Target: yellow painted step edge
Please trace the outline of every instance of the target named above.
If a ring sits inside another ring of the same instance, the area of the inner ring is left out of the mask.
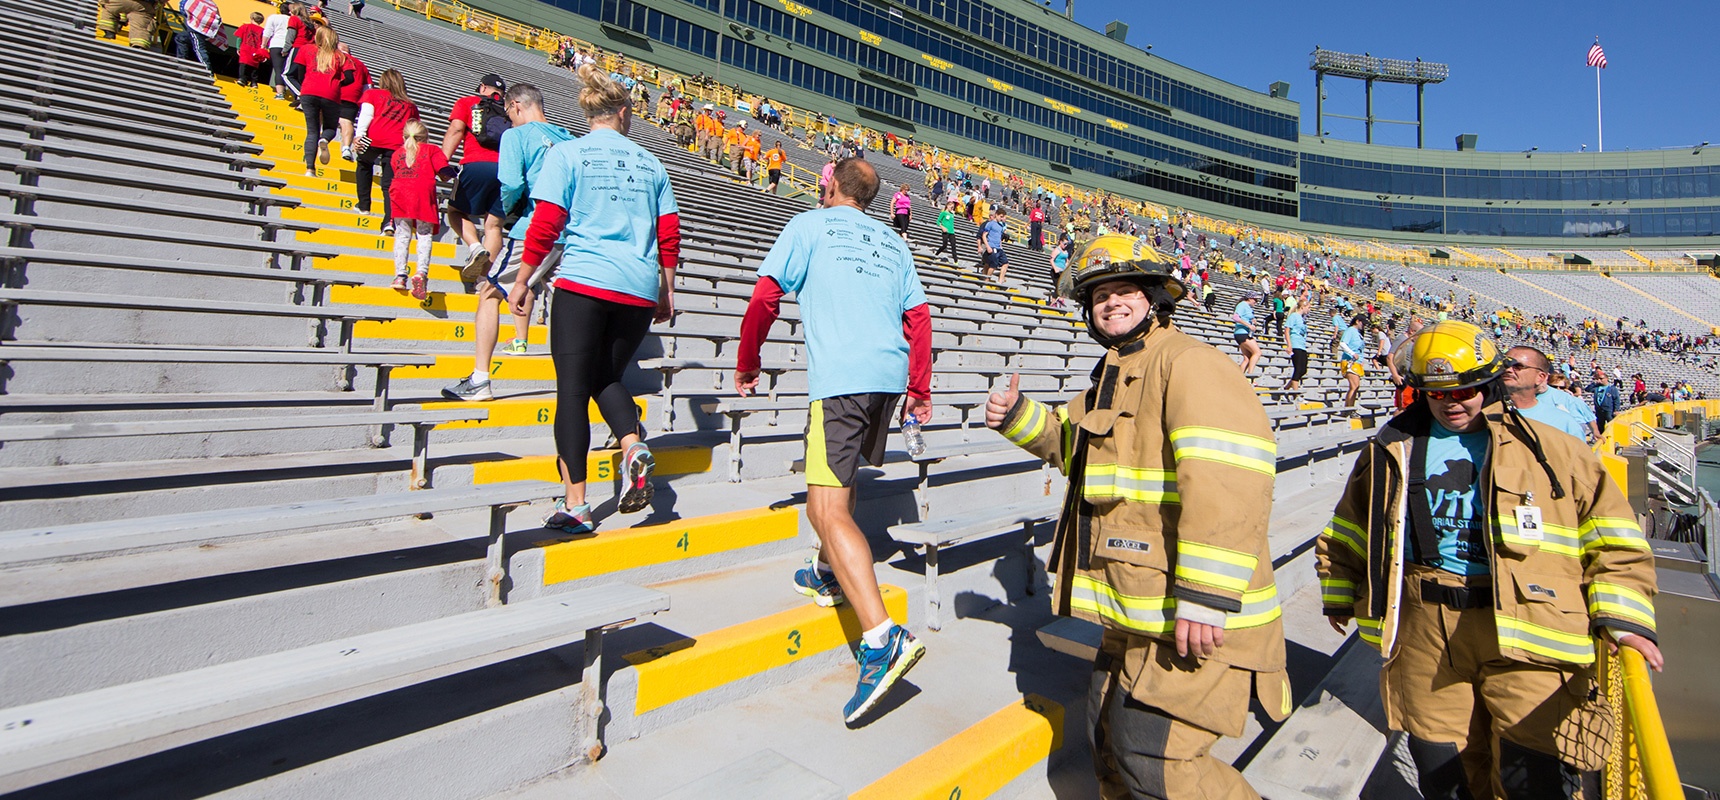
[[[866,787],[850,795],[848,800],[981,800],[998,791],[1035,764],[1062,748],[1064,712],[1062,706],[1042,696],[1029,694],[906,763]]]
[[[549,585],[639,567],[675,561],[792,538],[798,534],[799,512],[794,508],[755,508],[597,534],[543,548],[545,585]]]
[[[626,658],[637,668],[638,690],[635,712],[638,716],[705,691],[857,641],[863,631],[850,605],[829,609],[809,604],[683,640],[629,654]],[[907,593],[897,586],[880,585],[888,615],[898,624],[907,624]]]
[[[484,409],[489,411],[489,417],[484,420],[449,422],[435,426],[437,430],[542,425],[553,424],[557,401],[550,397],[529,397],[524,398],[501,399],[487,402],[445,401],[421,404],[424,410],[453,410]],[[639,415],[643,419],[648,413],[648,396],[635,396],[634,403]],[[593,399],[589,404],[588,414],[594,423],[602,419],[597,403]]]
[[[473,484],[483,485],[523,480],[561,481],[556,457],[545,455],[479,462],[473,465]],[[711,448],[696,446],[654,447],[652,451],[656,461],[655,475],[661,476],[704,473],[710,471],[712,460]],[[621,451],[617,449],[590,451],[587,464],[588,479],[594,481],[610,481],[619,473]],[[605,534],[606,541],[614,539],[616,534]],[[560,580],[570,580],[583,575],[574,575]]]

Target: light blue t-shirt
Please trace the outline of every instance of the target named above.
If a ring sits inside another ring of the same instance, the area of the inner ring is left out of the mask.
[[[509,232],[509,237],[515,240],[523,240],[530,224],[535,203],[530,203],[528,192],[538,183],[546,155],[553,145],[574,139],[573,135],[562,127],[547,123],[534,121],[510,128],[502,134],[499,148],[498,177],[501,184],[500,206],[506,213],[523,200],[528,200],[525,212]]]
[[[1234,310],[1235,321],[1233,335],[1239,336],[1252,335],[1252,331],[1247,323],[1251,323],[1254,318],[1254,308],[1248,302],[1244,301],[1238,303]]]
[[[1290,345],[1293,350],[1307,350],[1306,336],[1307,332],[1307,326],[1303,315],[1299,312],[1291,312],[1286,319],[1286,326],[1289,337]]]
[[[903,314],[927,302],[908,247],[890,228],[849,205],[803,212],[790,220],[761,264],[758,275],[774,279],[785,293],[793,293],[800,309],[808,355],[808,380],[811,400],[863,393],[904,393],[907,387],[910,348],[903,334]]]
[[[995,220],[989,220],[980,229],[985,236],[988,246],[995,251],[1000,250],[1006,225]]]
[[[1583,423],[1571,409],[1571,405],[1583,405],[1579,403],[1574,404],[1551,395],[1555,389],[1550,389],[1545,393],[1538,395],[1536,404],[1529,408],[1518,408],[1519,413],[1526,418],[1538,421],[1582,440],[1586,440],[1586,430]]]
[[[1487,530],[1483,505],[1479,499],[1479,476],[1485,467],[1489,435],[1485,430],[1472,433],[1454,433],[1436,422],[1432,423],[1427,445],[1425,490],[1439,544],[1440,568],[1459,575],[1484,575],[1490,572],[1486,543]]]
[[[1341,358],[1350,361],[1362,361],[1365,346],[1362,335],[1355,326],[1345,327],[1341,336],[1341,343],[1342,347]]]
[[[1549,387],[1546,392],[1539,395],[1538,400],[1543,403],[1553,400],[1554,404],[1572,414],[1580,423],[1584,424],[1598,420],[1590,402],[1585,401],[1565,390],[1555,387]]]
[[[532,200],[547,200],[568,210],[569,220],[559,240],[564,247],[564,257],[556,272],[556,279],[655,301],[660,283],[657,238],[658,217],[679,212],[666,172],[656,157],[612,129],[599,128],[580,138],[554,145],[546,156],[537,181],[531,185]]]

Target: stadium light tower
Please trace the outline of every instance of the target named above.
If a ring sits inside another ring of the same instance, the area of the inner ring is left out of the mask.
[[[1326,75],[1363,80],[1366,88],[1366,111],[1363,117],[1334,114],[1329,116],[1365,121],[1365,142],[1373,143],[1373,128],[1375,123],[1412,124],[1417,127],[1417,148],[1424,147],[1425,86],[1445,81],[1449,75],[1449,66],[1443,63],[1427,62],[1418,58],[1411,61],[1373,57],[1366,53],[1360,55],[1326,50],[1316,46],[1311,58],[1310,67],[1316,74],[1316,130],[1324,131],[1323,82]],[[1377,119],[1373,112],[1373,86],[1376,81],[1415,85],[1417,98],[1417,118],[1413,121]]]

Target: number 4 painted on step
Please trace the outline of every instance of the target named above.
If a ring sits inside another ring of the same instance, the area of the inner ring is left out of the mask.
[[[689,538],[690,534],[686,532],[684,532],[676,543],[676,547],[684,553],[688,551],[690,544]]]

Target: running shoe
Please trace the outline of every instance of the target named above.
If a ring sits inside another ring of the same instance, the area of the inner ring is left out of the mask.
[[[490,381],[474,382],[469,375],[458,383],[440,390],[443,397],[456,401],[490,401],[494,399]]]
[[[795,588],[798,593],[813,599],[816,605],[823,607],[831,607],[842,604],[846,598],[834,574],[826,576],[810,564],[795,573],[793,579]]]
[[[884,647],[874,650],[861,641],[857,655],[859,676],[856,692],[844,707],[845,722],[850,726],[875,707],[894,686],[917,662],[925,654],[925,648],[913,635],[899,625],[893,625],[888,632]]]
[[[350,148],[344,145],[341,147],[341,158],[346,161],[352,161],[353,159],[352,152]]]
[[[490,264],[490,254],[481,247],[471,247],[469,252],[467,260],[460,270],[462,280],[468,284],[473,285],[486,277]]]
[[[576,535],[593,533],[595,528],[590,505],[585,504],[569,507],[564,499],[558,498],[551,512],[543,518],[542,523],[544,528]]]
[[[319,139],[317,150],[317,157],[319,162],[323,165],[329,165],[331,160],[330,154],[329,141],[325,139]]]
[[[623,461],[624,488],[618,502],[618,510],[623,513],[630,513],[645,509],[650,503],[655,490],[649,479],[655,468],[654,458],[648,446],[641,442],[633,445],[626,451]]]
[[[395,226],[392,219],[385,219],[380,229],[383,236],[393,236],[395,232]]]
[[[402,291],[408,289],[408,282],[407,275],[395,275],[391,284],[391,288],[397,291]]]
[[[416,273],[410,278],[410,292],[412,297],[419,300],[423,300],[427,299],[427,275]]]
[[[524,355],[528,354],[528,346],[525,340],[516,338],[512,340],[501,349],[505,354],[514,355]]]

